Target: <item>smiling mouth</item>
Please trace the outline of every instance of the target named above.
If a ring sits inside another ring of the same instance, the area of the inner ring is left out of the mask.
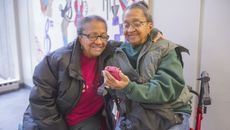
[[[100,50],[104,48],[104,46],[102,45],[92,45],[92,48],[98,50]]]
[[[137,37],[137,35],[128,35],[127,39],[128,37],[128,39],[132,39]]]
[[[128,37],[134,37],[138,35],[136,35],[128,35]]]
[[[138,34],[136,33],[130,33],[126,36],[131,37],[138,36]]]

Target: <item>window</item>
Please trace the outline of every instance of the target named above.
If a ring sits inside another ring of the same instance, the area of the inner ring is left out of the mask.
[[[19,67],[17,50],[17,43],[16,36],[15,21],[14,8],[14,4],[13,0],[0,0],[0,20],[1,18],[0,27],[0,85],[5,84],[12,82],[18,81],[20,79],[19,76]]]

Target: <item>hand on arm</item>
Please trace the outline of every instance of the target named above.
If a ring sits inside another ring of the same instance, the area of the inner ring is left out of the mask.
[[[164,35],[160,32],[157,32],[157,35],[153,37],[153,41],[154,43],[158,41],[159,40],[166,39]]]
[[[152,42],[155,43],[160,40],[162,40],[166,39],[162,32],[156,28],[154,28],[151,32],[151,34],[150,34],[152,37]]]

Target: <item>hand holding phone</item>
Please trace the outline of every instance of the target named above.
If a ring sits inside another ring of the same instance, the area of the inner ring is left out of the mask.
[[[120,81],[121,79],[120,73],[120,69],[114,66],[106,66],[105,69],[107,71],[112,75],[115,79]]]

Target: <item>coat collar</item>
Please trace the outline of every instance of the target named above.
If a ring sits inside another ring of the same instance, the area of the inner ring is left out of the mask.
[[[70,76],[79,80],[83,80],[82,75],[80,63],[81,48],[81,46],[78,38],[72,42],[72,53],[70,59],[69,72],[69,76]],[[105,49],[102,54],[98,57],[98,70],[101,75],[100,71],[104,69],[106,60],[113,54],[116,48],[120,46],[121,42],[109,41]]]
[[[78,39],[77,39],[72,42],[73,46],[72,44],[73,47],[72,52],[70,59],[69,71],[69,75],[74,78],[81,80],[83,80],[81,71],[80,62],[81,47]]]

